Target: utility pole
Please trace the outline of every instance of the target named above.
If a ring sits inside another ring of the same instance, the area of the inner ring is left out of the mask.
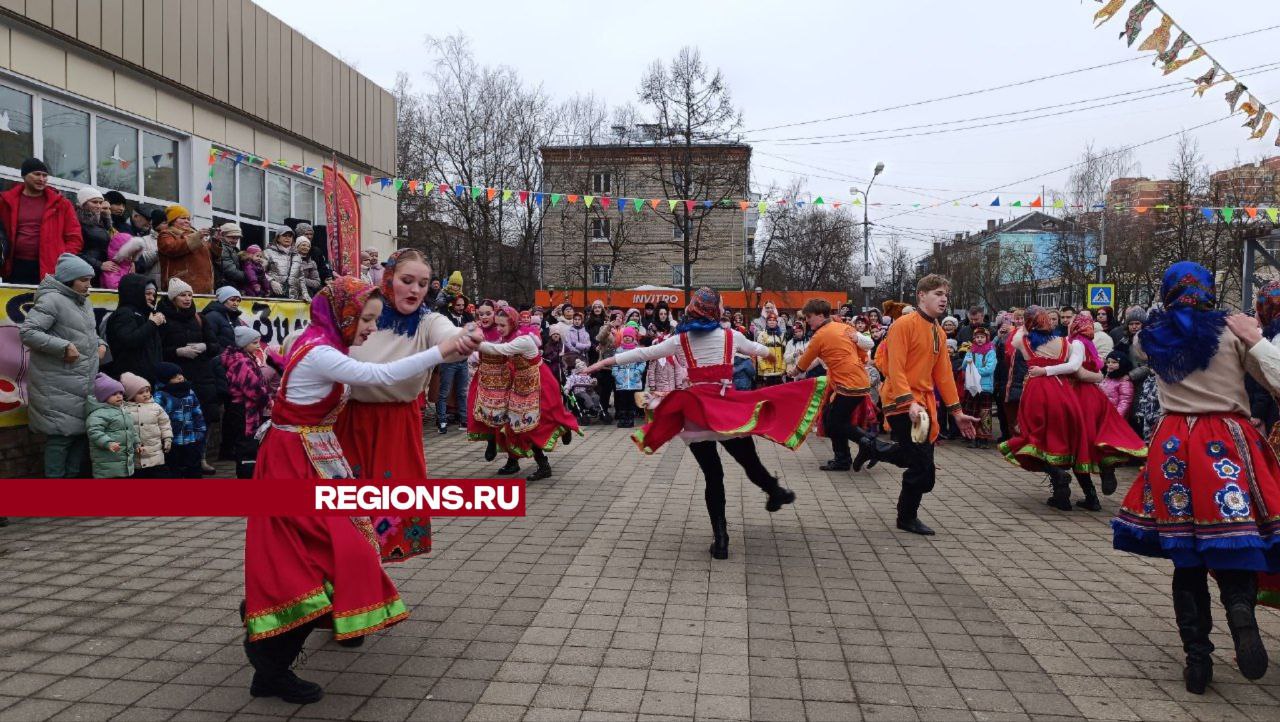
[[[870,238],[869,207],[869,192],[877,176],[884,171],[885,166],[884,162],[878,162],[874,169],[873,175],[865,191],[850,186],[851,195],[862,194],[864,203],[863,265],[863,270],[860,282],[863,294],[862,301],[862,307],[864,311],[869,308],[870,294],[875,285],[871,270],[871,263],[869,258]]]
[[[1099,249],[1097,275],[1098,283],[1105,283],[1105,268],[1107,264],[1107,259],[1105,247],[1106,239],[1106,209],[1104,201],[1104,206],[1101,212],[1100,228],[1099,233]]]

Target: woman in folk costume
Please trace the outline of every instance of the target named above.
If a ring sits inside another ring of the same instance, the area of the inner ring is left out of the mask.
[[[1250,422],[1244,379],[1246,373],[1273,389],[1280,385],[1280,350],[1263,341],[1255,320],[1217,310],[1213,275],[1198,264],[1183,261],[1172,265],[1165,273],[1162,285],[1163,311],[1154,312],[1135,340],[1134,355],[1147,361],[1157,380],[1160,403],[1166,414],[1153,435],[1150,457],[1128,492],[1112,524],[1114,548],[1146,556],[1170,559],[1174,565],[1172,592],[1176,622],[1186,654],[1185,681],[1187,691],[1201,695],[1212,678],[1211,605],[1207,574],[1214,572],[1242,676],[1252,680],[1264,676],[1268,661],[1255,617],[1259,573],[1280,572],[1280,466],[1273,451]]]
[[[1280,403],[1271,393],[1270,389],[1250,377],[1246,377],[1246,387],[1249,392],[1251,421],[1259,431],[1265,434],[1273,451],[1280,455],[1280,407]],[[1275,345],[1280,346],[1280,281],[1271,281],[1261,287],[1256,295],[1256,317],[1260,325],[1263,338]]]
[[[478,419],[475,412],[479,396],[480,380],[479,372],[481,360],[479,353],[473,353],[469,362],[471,369],[468,392],[467,427],[470,441],[486,441],[485,461],[492,461],[496,458],[498,450],[498,436],[492,429]],[[475,313],[477,328],[486,342],[501,342],[501,335],[496,326],[496,309],[506,303],[485,299],[477,306]],[[519,457],[508,450],[506,463],[495,474],[502,477],[520,472]],[[496,364],[498,359],[494,358],[489,361]]]
[[[428,476],[422,437],[422,413],[425,389],[430,385],[431,368],[395,384],[352,387],[351,399],[338,418],[336,433],[355,478],[368,479],[423,480]],[[433,274],[423,255],[415,249],[399,249],[387,259],[379,288],[383,302],[376,329],[363,343],[350,349],[350,358],[363,362],[385,363],[409,357],[465,333],[442,314],[431,311],[425,301]],[[385,561],[399,561],[431,551],[431,526],[427,516],[374,517],[374,524]],[[458,361],[461,357],[446,357],[442,363]]]
[[[248,518],[245,541],[245,652],[255,671],[250,691],[253,696],[278,696],[291,703],[310,703],[323,697],[320,686],[300,679],[289,670],[313,627],[330,620],[337,640],[356,639],[406,618],[408,613],[393,584],[383,570],[378,547],[369,518],[320,516],[290,517],[256,516]],[[479,339],[467,336],[388,364],[356,362],[347,355],[350,348],[362,344],[374,330],[383,305],[376,287],[350,277],[337,277],[311,301],[311,324],[291,347],[274,404],[272,423],[260,445],[254,477],[261,480],[348,478],[353,477],[332,427],[348,394],[347,385],[396,384],[417,377],[441,360],[441,353],[467,352]]]
[[[1048,472],[1053,492],[1046,504],[1064,511],[1071,511],[1070,472],[1080,464],[1087,464],[1089,453],[1084,429],[1086,424],[1074,386],[1077,381],[1071,377],[1081,369],[1085,354],[1083,345],[1056,335],[1054,322],[1045,307],[1034,306],[1027,308],[1024,329],[1015,334],[1013,341],[1014,352],[1024,360],[1028,369],[1022,392],[1015,436],[998,446],[1008,461],[1029,471]],[[1088,499],[1092,487],[1091,482],[1084,490]]]
[[[753,342],[736,330],[721,328],[720,319],[723,312],[719,293],[704,286],[695,292],[674,335],[661,343],[620,353],[596,363],[589,371],[640,361],[652,361],[679,353],[685,360],[690,387],[669,392],[657,407],[648,423],[632,437],[643,453],[652,453],[677,435],[686,440],[706,479],[705,499],[713,531],[712,558],[723,559],[729,556],[723,469],[715,444],[719,441],[755,484],[767,494],[766,509],[771,512],[795,501],[795,493],[784,487],[760,462],[752,437],[759,436],[793,449],[802,444],[822,408],[826,387],[825,376],[748,391],[733,390],[734,353],[760,357],[770,352],[764,345]]]
[[[542,362],[536,338],[539,329],[533,325],[521,327],[518,311],[508,305],[495,310],[494,332],[485,334],[486,339],[496,335],[497,341],[486,340],[479,345],[479,364],[476,374],[476,393],[469,430],[472,439],[490,441],[485,459],[491,459],[497,448],[506,451],[512,458],[533,456],[538,469],[525,479],[531,482],[551,477],[552,470],[546,455],[562,440],[567,444],[571,441],[571,434],[579,428],[575,417],[565,409],[560,388],[550,370]]]

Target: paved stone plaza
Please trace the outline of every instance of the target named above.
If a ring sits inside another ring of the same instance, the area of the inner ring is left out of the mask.
[[[735,465],[727,461],[731,558],[713,563],[697,465],[679,442],[650,457],[639,456],[620,430],[599,427],[552,457],[556,477],[530,486],[526,519],[444,519],[436,522],[434,556],[392,569],[412,617],[357,650],[342,649],[318,633],[312,636],[298,672],[326,686],[326,699],[306,708],[250,697],[236,609],[240,596],[243,521],[236,519],[18,519],[0,534],[0,720],[105,719],[607,720],[666,719],[857,720],[1082,718],[1266,720],[1280,718],[1280,673],[1250,684],[1236,672],[1220,606],[1215,608],[1215,682],[1202,698],[1181,689],[1181,651],[1170,608],[1168,566],[1111,551],[1108,521],[1119,497],[1104,500],[1104,513],[1060,513],[1045,507],[1043,481],[1006,465],[994,452],[950,446],[938,450],[943,471],[922,517],[941,532],[930,540],[892,530],[898,471],[884,466],[863,474],[818,472],[828,444],[819,438],[795,453],[760,442],[761,456],[800,496],[797,504],[771,516]],[[440,475],[483,477],[497,469],[456,431],[443,438],[427,435],[428,465]],[[1273,654],[1280,650],[1280,620],[1269,610],[1258,613]]]

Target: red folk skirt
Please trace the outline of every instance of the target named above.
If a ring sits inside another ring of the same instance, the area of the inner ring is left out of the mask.
[[[668,393],[654,412],[650,421],[633,435],[633,440],[644,453],[651,454],[676,436],[692,441],[743,436],[759,436],[792,449],[801,445],[817,421],[826,398],[827,376],[813,378],[747,391],[738,391],[720,384],[702,383]]]
[[[506,425],[496,428],[475,419],[474,406],[479,397],[478,382],[479,374],[473,374],[469,389],[468,434],[472,441],[495,439],[499,451],[518,457],[531,457],[535,449],[545,452],[553,450],[566,433],[580,433],[578,421],[565,407],[559,384],[550,368],[544,363],[539,363],[540,386],[539,391],[539,420],[537,426],[528,432],[515,433]]]
[[[246,524],[245,568],[246,627],[251,641],[274,636],[331,613],[336,639],[362,636],[405,619],[409,615],[392,581],[386,574],[379,559],[378,548],[367,520],[348,517],[249,517]],[[298,433],[270,427],[260,447],[254,478],[266,480],[285,478],[320,479]]]
[[[1127,494],[1117,515],[1112,521],[1114,548],[1138,554],[1171,559],[1176,567],[1207,567],[1211,569],[1239,569],[1273,573],[1280,572],[1280,464],[1266,442],[1242,415],[1218,414],[1191,416],[1171,414],[1164,418],[1152,438],[1150,456]]]
[[[1042,471],[1046,466],[1086,471],[1089,464],[1089,451],[1082,430],[1084,419],[1073,381],[1060,377],[1027,377],[1018,412],[1017,435],[999,445],[999,449],[1008,461],[1029,471]]]
[[[1077,383],[1075,387],[1082,415],[1084,442],[1088,455],[1085,460],[1077,460],[1076,469],[1096,473],[1103,467],[1109,467],[1134,461],[1144,460],[1147,456],[1147,449],[1145,444],[1109,401],[1100,387],[1089,383]]]
[[[420,481],[427,478],[427,468],[423,445],[422,398],[420,394],[414,401],[377,403],[349,401],[338,419],[335,429],[345,455],[357,479]],[[374,516],[372,521],[384,562],[399,562],[431,551],[431,524],[428,516]]]

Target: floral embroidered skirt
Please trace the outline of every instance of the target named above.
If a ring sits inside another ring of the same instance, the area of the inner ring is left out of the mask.
[[[1173,560],[1174,566],[1280,572],[1280,465],[1268,444],[1243,416],[1220,414],[1193,416],[1168,414],[1154,432],[1148,460],[1125,497],[1117,516],[1112,520],[1113,546],[1118,550]]]
[[[495,440],[499,451],[512,456],[531,457],[534,451],[551,452],[569,433],[581,434],[577,418],[566,409],[561,389],[549,367],[545,364],[539,364],[540,382],[538,404],[534,418],[536,425],[526,431],[514,432],[510,423],[495,427],[482,419],[493,412],[476,414],[476,406],[480,397],[478,382],[479,374],[473,375],[468,399],[472,409],[468,415],[468,434],[471,441],[482,441]]]

